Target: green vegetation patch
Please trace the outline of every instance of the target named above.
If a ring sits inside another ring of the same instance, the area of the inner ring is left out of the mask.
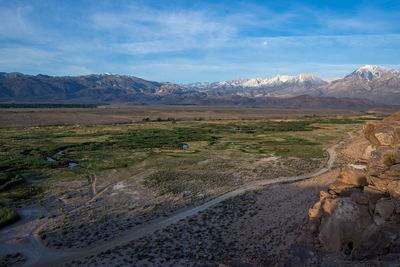
[[[0,228],[4,227],[15,222],[19,220],[20,217],[19,216],[15,211],[4,207],[0,207]]]
[[[187,142],[212,140],[208,130],[203,128],[176,127],[170,130],[168,129],[141,129],[129,131],[128,133],[120,134],[114,137],[113,140],[115,140],[115,145],[131,149],[144,148],[177,148],[181,147],[183,143],[187,143]]]
[[[24,180],[20,175],[16,175],[13,177],[6,173],[1,173],[0,176],[0,192],[2,192],[14,186],[15,185],[21,184],[25,181]]]
[[[287,158],[313,159],[325,157],[323,147],[337,139],[348,129],[364,121],[357,118],[319,117],[314,116],[295,120],[254,120],[218,121],[152,122],[106,125],[58,125],[27,127],[5,127],[0,129],[0,198],[5,197],[13,199],[28,199],[41,193],[44,189],[40,186],[31,186],[29,182],[47,178],[57,180],[86,179],[89,173],[100,172],[109,169],[124,168],[145,162],[144,166],[150,166],[155,162],[160,162],[155,168],[164,172],[156,174],[170,180],[176,176],[186,185],[190,183],[208,186],[223,184],[229,177],[214,175],[210,172],[206,175],[193,173],[192,178],[176,170],[189,163],[174,165],[177,159],[186,159],[195,163],[209,152],[215,153],[226,152],[238,153],[238,158],[251,154],[263,156],[274,155]],[[179,192],[181,189],[174,189],[171,181],[164,185],[162,179],[155,176],[147,181],[148,184],[167,192]],[[229,156],[220,162],[219,170],[229,169],[231,164]],[[71,162],[79,164],[72,168],[68,167]],[[188,144],[188,149],[182,149],[182,144]],[[185,186],[185,188],[201,188],[194,186]],[[55,160],[48,162],[47,157]]]

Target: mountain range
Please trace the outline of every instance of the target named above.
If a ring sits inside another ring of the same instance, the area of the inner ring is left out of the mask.
[[[341,97],[362,98],[386,104],[398,105],[400,102],[400,70],[395,70],[377,66],[367,65],[359,68],[350,74],[341,79],[337,78],[333,79],[322,79],[313,74],[300,74],[296,76],[278,75],[271,78],[264,78],[242,79],[209,83],[196,83],[184,85],[186,88],[199,90],[207,93],[211,95],[237,95],[249,97],[276,96],[296,96],[305,94],[315,96],[326,96]]]
[[[270,78],[242,79],[209,83],[198,83],[183,85],[165,82],[157,82],[149,81],[132,76],[106,73],[81,76],[67,76],[27,75],[19,73],[0,73],[0,102],[17,103],[122,103],[149,104],[186,104],[209,105],[239,105],[272,107],[349,108],[361,109],[375,107],[382,107],[386,104],[397,105],[400,101],[400,71],[376,66],[367,65],[356,70],[342,79],[322,79],[313,74],[300,74],[296,76],[280,75]]]

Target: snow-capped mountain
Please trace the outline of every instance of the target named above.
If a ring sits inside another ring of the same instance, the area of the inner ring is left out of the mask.
[[[383,103],[398,105],[400,104],[400,70],[386,68],[378,66],[366,65],[357,69],[353,72],[342,79],[336,80],[325,86],[315,89],[312,95],[343,97],[351,97],[364,98]]]
[[[203,82],[204,88],[227,88],[225,87],[233,88],[237,87],[246,88],[275,87],[276,86],[289,85],[287,86],[299,85],[318,86],[327,84],[328,83],[313,74],[300,74],[296,76],[279,75],[269,78],[264,78],[242,79],[234,80],[217,82],[208,84],[204,83]]]
[[[389,75],[400,76],[400,70],[391,69],[373,65],[366,65],[364,66],[359,68],[349,75],[346,77],[352,77],[357,76],[362,78],[368,81],[370,81],[378,79],[386,75]]]
[[[196,83],[192,83],[183,85],[185,88],[192,89],[203,89],[209,87],[211,83],[209,82],[194,82]]]
[[[248,97],[282,96],[286,96],[308,94],[311,88],[316,88],[329,84],[325,81],[313,74],[300,74],[295,76],[283,75],[277,75],[273,77],[267,78],[238,79],[236,80],[224,81],[209,83],[196,83],[185,85],[186,88],[195,89],[204,92],[208,95],[215,96],[224,96],[228,95]]]
[[[195,89],[208,95],[213,96],[238,96],[254,98],[256,97],[277,96],[297,96],[301,95],[347,97],[364,98],[383,103],[400,105],[400,70],[398,70],[371,65],[364,65],[343,78],[338,78],[322,79],[313,74],[300,74],[295,76],[279,75],[269,78],[240,79],[210,83],[197,83],[185,86],[186,88]]]

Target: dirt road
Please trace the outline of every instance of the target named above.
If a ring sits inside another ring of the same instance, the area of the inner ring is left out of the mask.
[[[29,266],[54,266],[61,265],[70,261],[96,254],[103,251],[125,244],[131,241],[142,237],[164,228],[181,220],[205,210],[225,200],[238,195],[246,191],[260,188],[266,185],[269,185],[283,183],[291,183],[309,179],[320,175],[329,171],[333,164],[335,157],[335,149],[337,145],[334,145],[327,149],[328,159],[323,167],[311,174],[302,176],[290,177],[282,177],[274,179],[270,179],[254,181],[243,186],[235,190],[222,195],[207,202],[199,206],[183,210],[168,218],[164,219],[160,219],[142,227],[127,233],[122,236],[91,248],[75,250],[74,249],[61,251],[48,248],[42,245],[38,245],[35,257],[31,259],[25,264]]]

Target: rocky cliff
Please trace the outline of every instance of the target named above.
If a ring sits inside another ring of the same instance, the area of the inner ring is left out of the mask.
[[[355,260],[383,259],[389,255],[395,255],[397,259],[400,258],[400,111],[380,122],[366,124],[363,129],[363,136],[368,142],[361,147],[364,151],[357,161],[341,168],[335,182],[330,185],[327,191],[320,191],[320,199],[309,211],[309,228],[315,240],[324,250],[339,252],[350,256]]]

